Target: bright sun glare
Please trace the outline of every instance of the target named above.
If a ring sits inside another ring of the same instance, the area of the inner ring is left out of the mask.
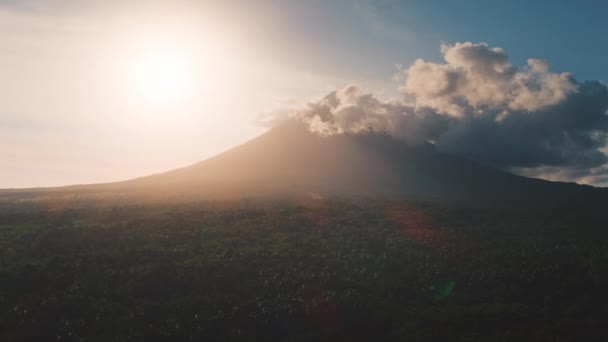
[[[238,66],[233,55],[223,45],[212,39],[196,44],[195,40],[189,40],[178,35],[174,37],[170,36],[135,38],[128,39],[130,50],[128,54],[127,72],[129,79],[127,86],[133,103],[140,109],[144,109],[145,114],[162,112],[176,114],[182,113],[204,106],[208,109],[221,104],[230,89],[237,81],[237,75]]]
[[[148,52],[143,55],[133,64],[134,88],[137,96],[143,101],[145,105],[156,107],[171,107],[183,104],[189,97],[193,95],[196,78],[196,68],[192,60],[186,53],[176,50],[167,49]]]

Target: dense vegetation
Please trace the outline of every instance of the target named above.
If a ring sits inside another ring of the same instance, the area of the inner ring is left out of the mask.
[[[174,206],[153,205],[70,209],[55,208],[19,210],[7,207],[0,210],[0,341],[10,341],[360,341],[431,340],[462,341],[599,341],[608,338],[608,239],[606,214],[587,210],[504,210],[449,208],[437,205],[400,201],[349,202],[336,200],[302,204],[271,202],[208,203]]]

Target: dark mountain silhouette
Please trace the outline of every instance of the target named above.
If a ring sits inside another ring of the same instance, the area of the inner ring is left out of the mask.
[[[328,197],[403,198],[455,203],[476,206],[596,206],[608,204],[608,189],[570,183],[553,182],[519,176],[436,151],[432,145],[412,146],[383,134],[372,133],[353,135],[338,135],[323,137],[311,133],[298,123],[291,122],[275,128],[248,142],[212,158],[184,168],[123,182],[44,189],[12,190],[0,192],[1,197],[32,200],[57,197],[91,199],[133,198],[143,200],[229,199],[259,197],[317,198]]]

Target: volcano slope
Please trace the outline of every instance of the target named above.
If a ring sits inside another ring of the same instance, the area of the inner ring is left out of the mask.
[[[608,336],[605,320],[608,300],[608,221],[604,189],[524,178],[441,153],[430,145],[411,146],[382,134],[316,136],[295,123],[277,128],[249,142],[206,161],[181,169],[124,182],[45,189],[5,190],[0,193],[0,341],[432,341],[445,340],[468,341],[605,341]]]
[[[182,202],[194,200],[240,199],[247,198],[290,198],[294,199],[338,197],[346,198],[411,199],[472,206],[517,207],[559,207],[604,206],[608,204],[608,190],[574,183],[552,182],[515,175],[437,151],[431,144],[413,146],[384,134],[372,133],[352,135],[319,136],[311,133],[300,123],[289,122],[229,151],[188,167],[124,182],[43,189],[7,190],[0,192],[0,197],[5,201],[18,200],[23,202],[54,201],[76,203],[85,201],[98,204],[105,201],[110,203],[127,202]]]

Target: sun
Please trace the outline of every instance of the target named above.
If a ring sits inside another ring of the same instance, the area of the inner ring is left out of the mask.
[[[132,71],[133,89],[137,97],[147,106],[164,108],[167,107],[173,107],[183,105],[186,101],[193,96],[197,75],[197,68],[191,57],[186,53],[177,49],[156,49],[143,54],[132,64]]]
[[[175,115],[193,112],[201,108],[221,108],[230,97],[231,91],[241,78],[241,63],[232,50],[215,39],[207,39],[202,43],[179,36],[158,35],[160,37],[137,37],[126,40],[126,51],[121,68],[122,75],[127,77],[122,85],[126,91],[125,101],[133,106],[134,113],[152,114],[158,117],[168,114]]]

